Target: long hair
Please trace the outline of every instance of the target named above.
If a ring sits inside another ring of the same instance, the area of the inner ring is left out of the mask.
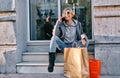
[[[62,17],[64,17],[67,10],[69,10],[74,17],[75,13],[71,8],[68,7],[64,9],[62,15]]]

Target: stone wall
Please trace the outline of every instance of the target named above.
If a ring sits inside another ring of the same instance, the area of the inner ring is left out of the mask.
[[[120,0],[94,0],[93,3],[94,25],[94,30],[95,46],[95,57],[96,59],[100,59],[102,61],[101,74],[103,75],[118,76],[120,75],[120,71],[119,69],[120,65],[119,61],[120,57]]]
[[[16,73],[16,64],[17,62],[21,62],[22,58],[22,52],[25,52],[26,51],[27,41],[28,37],[27,39],[27,34],[28,18],[28,4],[29,4],[28,0],[0,0],[0,73]]]
[[[0,73],[16,72],[15,65],[16,64],[12,64],[17,62],[15,60],[16,56],[15,57],[16,49],[16,28],[15,23],[16,19],[15,4],[15,0],[0,0]],[[10,69],[11,67],[13,69]],[[9,57],[6,56],[8,55]],[[7,69],[8,67],[9,69]]]
[[[0,0],[0,11],[15,11],[15,0]]]

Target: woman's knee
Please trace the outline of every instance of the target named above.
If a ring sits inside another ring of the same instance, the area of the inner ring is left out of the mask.
[[[60,38],[57,36],[52,36],[51,40],[58,40]]]

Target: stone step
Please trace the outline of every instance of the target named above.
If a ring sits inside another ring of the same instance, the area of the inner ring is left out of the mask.
[[[27,43],[27,51],[30,52],[48,52],[49,51],[49,47],[50,41],[48,40],[45,40],[41,41],[34,41]]]
[[[48,52],[27,52],[23,53],[23,61],[26,62],[48,62]],[[64,56],[63,53],[57,53],[56,56],[56,62],[59,63],[63,63],[64,59],[63,60]],[[94,58],[94,54],[93,53],[89,53],[89,58],[92,59]]]
[[[49,58],[48,53],[49,52],[26,52],[24,53],[23,54],[23,61],[28,62],[48,62],[48,56]],[[63,62],[63,54],[62,53],[58,53],[56,56],[56,62]]]
[[[15,66],[17,66],[17,73],[49,73],[47,69],[48,65],[48,63],[44,62],[43,63],[37,62],[23,62],[19,63]],[[58,73],[61,74],[59,73],[63,74],[64,72],[64,64],[62,63],[55,63],[54,72],[52,73]]]
[[[49,47],[50,43],[50,41],[48,40],[42,40],[44,41],[41,41],[37,42],[39,41],[34,41],[27,43],[27,52],[48,52],[49,50],[50,45]],[[90,52],[94,52],[94,41],[90,41],[88,48],[89,53]]]
[[[27,51],[30,52],[49,52],[49,45],[43,46],[39,45],[35,46],[33,45],[31,46],[27,46]]]

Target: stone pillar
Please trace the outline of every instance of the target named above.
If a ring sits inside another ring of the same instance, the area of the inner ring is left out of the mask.
[[[101,74],[102,75],[117,76],[119,75],[120,77],[120,61],[119,63],[120,59],[120,0],[93,0],[94,20],[94,30],[95,46],[95,59],[100,59],[102,61]],[[111,76],[110,78],[112,78]],[[114,76],[113,78],[115,78]]]
[[[0,73],[15,73],[16,71],[16,28],[15,23],[16,19],[15,4],[15,0],[0,0]]]

